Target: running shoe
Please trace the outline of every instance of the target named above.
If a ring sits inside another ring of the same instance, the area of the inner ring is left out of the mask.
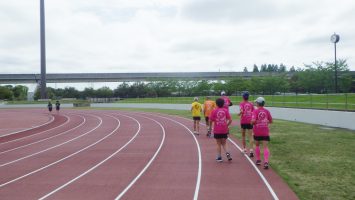
[[[229,162],[230,161],[232,160],[230,153],[229,154],[227,151],[226,156]]]
[[[255,164],[257,165],[261,165],[261,160],[257,160]]]
[[[217,162],[222,162],[223,161],[221,156],[218,156],[216,159]]]
[[[247,154],[247,151],[244,147],[243,152],[245,154]]]
[[[253,158],[254,157],[254,153],[251,151],[249,155],[250,158]]]
[[[269,164],[270,163],[266,162],[264,164],[264,169],[268,169],[269,168]]]

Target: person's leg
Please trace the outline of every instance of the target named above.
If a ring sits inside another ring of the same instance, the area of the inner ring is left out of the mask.
[[[196,120],[196,127],[197,133],[199,133],[200,127],[200,120]]]
[[[267,162],[268,164],[269,160],[269,157],[270,153],[268,147],[268,141],[263,141],[263,145],[264,153],[263,151],[264,155],[264,162]]]
[[[250,152],[253,152],[254,141],[252,131],[253,130],[249,129],[248,128],[247,133],[249,137],[249,148]]]
[[[225,152],[226,153],[228,153],[228,149],[227,145],[226,138],[222,138],[221,140],[221,144],[223,149]]]
[[[193,123],[193,130],[195,134],[196,131],[196,120],[194,118]]]
[[[246,146],[246,136],[245,138],[246,129],[242,128],[241,130],[242,134],[242,140],[243,150],[245,154]]]
[[[260,145],[259,147],[260,143],[260,142],[256,140],[255,141],[255,152],[256,156],[257,164],[260,164],[261,163],[260,154]]]
[[[217,153],[217,159],[220,158],[221,158],[221,139],[216,139],[217,149],[216,147]],[[218,159],[217,161],[219,161]]]

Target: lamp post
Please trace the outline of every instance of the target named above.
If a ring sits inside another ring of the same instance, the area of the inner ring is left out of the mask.
[[[331,37],[331,42],[334,43],[334,51],[335,59],[334,63],[335,73],[335,93],[339,92],[338,91],[337,73],[337,61],[336,54],[337,56],[336,51],[336,43],[338,43],[340,39],[340,36],[338,34],[334,33]]]
[[[41,99],[45,99],[47,98],[46,89],[46,54],[45,35],[45,17],[44,0],[40,0],[40,42],[41,60],[41,74],[40,89],[40,93]]]

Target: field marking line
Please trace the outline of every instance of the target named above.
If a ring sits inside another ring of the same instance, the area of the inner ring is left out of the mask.
[[[118,200],[122,198],[123,196],[136,182],[145,172],[150,166],[153,162],[160,151],[162,147],[164,142],[165,142],[166,133],[164,128],[162,124],[159,122],[153,119],[141,116],[142,117],[153,121],[158,124],[161,128],[163,132],[163,137],[161,141],[160,145],[157,150],[153,156],[147,164],[142,170],[131,182],[115,199],[116,200]]]
[[[7,182],[0,185],[0,188],[5,186],[11,183],[15,182],[19,180],[27,177],[31,175],[41,171],[52,166],[61,162],[69,158],[74,156],[79,153],[97,144],[111,135],[119,128],[121,124],[118,118],[112,117],[115,118],[117,122],[118,121],[119,124],[118,124],[116,129],[109,134],[107,135],[103,138],[97,141],[96,142],[89,145],[82,149],[67,156],[52,163],[42,167],[38,169],[26,174],[12,180]]]
[[[83,120],[83,122],[71,129],[65,131],[59,134],[46,138],[45,138],[41,140],[39,140],[35,142],[24,145],[11,149],[1,152],[0,151],[0,155],[5,153],[13,151],[19,149],[35,144],[51,139],[62,135],[68,133],[68,132],[78,128],[84,124],[86,123],[86,118],[80,115],[76,115],[78,116],[80,116]],[[75,115],[77,114],[73,114]]]
[[[91,115],[93,116],[98,119],[99,119],[100,123],[93,129],[92,129],[89,131],[76,137],[61,143],[48,148],[38,152],[31,154],[15,160],[5,163],[0,165],[0,168],[14,163],[20,161],[37,155],[50,150],[61,146],[65,144],[69,143],[78,139],[92,132],[101,126],[102,122],[102,118]]]
[[[9,133],[4,135],[1,135],[0,138],[11,135],[27,131],[37,128],[44,126],[53,122],[55,118],[53,115],[50,115],[50,117],[51,117],[49,121],[44,123],[45,124],[41,124],[37,126],[22,130],[14,132]]]
[[[54,127],[50,129],[45,130],[31,135],[20,138],[6,142],[2,143],[0,143],[0,146],[6,144],[14,142],[20,140],[35,136],[41,134],[42,134],[51,130],[56,129],[65,125],[70,122],[70,118],[66,115],[63,115],[67,118],[66,122],[58,126]]]
[[[59,187],[45,195],[39,198],[39,200],[42,200],[47,198],[65,187],[79,179],[97,168],[98,167],[110,159],[125,148],[127,146],[137,137],[141,129],[141,125],[139,122],[139,121],[132,117],[125,115],[117,114],[119,115],[127,117],[132,119],[137,122],[138,125],[138,129],[134,136],[123,146],[115,152],[94,166],[89,169],[78,176],[71,180]],[[110,134],[110,135],[115,132],[118,128],[118,127]]]

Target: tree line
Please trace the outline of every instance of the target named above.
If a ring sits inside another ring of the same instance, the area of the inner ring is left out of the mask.
[[[113,97],[128,98],[162,97],[179,96],[196,96],[219,95],[221,91],[225,91],[229,95],[238,95],[243,91],[247,90],[254,94],[261,94],[265,95],[269,94],[292,93],[330,93],[335,92],[334,63],[315,62],[310,65],[305,65],[304,69],[291,67],[287,73],[286,65],[264,64],[259,67],[255,65],[259,72],[277,72],[266,76],[254,77],[249,79],[239,77],[216,81],[200,80],[181,81],[175,80],[169,80],[142,82],[124,82],[120,84],[113,90],[108,87],[103,87],[98,89],[86,88],[82,91],[78,91],[75,87],[59,88],[58,89],[47,87],[47,96],[52,99],[69,98],[85,99],[90,98],[109,98]],[[338,91],[344,93],[351,92],[355,92],[354,82],[349,70],[346,60],[339,60],[337,68],[339,73],[338,80]],[[28,88],[24,86],[0,86],[0,99],[19,100],[23,100],[27,98],[27,94]],[[37,99],[41,97],[38,87],[33,98]]]

